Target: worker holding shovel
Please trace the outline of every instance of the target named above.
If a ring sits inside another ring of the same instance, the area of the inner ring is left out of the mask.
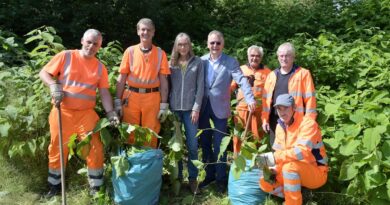
[[[39,75],[43,82],[50,87],[51,94],[54,106],[49,116],[51,140],[48,148],[49,154],[49,160],[48,181],[50,190],[46,197],[51,197],[62,192],[64,202],[64,168],[65,168],[69,151],[67,145],[72,134],[76,133],[79,141],[90,135],[99,119],[94,109],[96,102],[96,89],[98,89],[101,97],[103,106],[107,114],[107,117],[112,125],[119,125],[119,119],[116,113],[113,109],[112,99],[108,89],[109,87],[107,71],[105,67],[95,56],[102,44],[102,36],[100,32],[94,29],[89,29],[84,34],[81,40],[82,48],[79,50],[69,50],[63,51],[54,56],[44,67],[40,72]],[[86,155],[86,161],[88,169],[88,176],[90,188],[93,195],[99,190],[103,183],[103,146],[98,133],[93,133],[89,145],[89,151]]]

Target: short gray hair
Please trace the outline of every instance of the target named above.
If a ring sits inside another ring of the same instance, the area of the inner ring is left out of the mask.
[[[95,29],[89,29],[85,31],[83,35],[83,38],[87,37],[86,36],[91,34],[98,37],[102,38],[102,36],[101,32]]]
[[[223,43],[224,41],[224,37],[223,33],[217,30],[215,30],[211,31],[208,35],[208,39],[211,35],[215,35],[219,37],[219,39],[220,37]]]
[[[263,57],[264,54],[263,49],[261,46],[254,45],[250,46],[247,50],[247,55],[249,56],[251,50],[255,50],[259,52],[261,57]]]
[[[288,42],[282,44],[278,47],[277,54],[278,56],[280,52],[280,51],[285,48],[286,48],[287,51],[294,56],[295,56],[295,49],[292,43]]]
[[[148,18],[143,18],[139,20],[137,24],[137,30],[138,30],[141,24],[147,25],[152,27],[153,30],[155,30],[155,26],[152,20]]]

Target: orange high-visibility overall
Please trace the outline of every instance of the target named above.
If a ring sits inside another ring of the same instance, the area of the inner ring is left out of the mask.
[[[59,81],[63,85],[64,97],[61,106],[62,127],[64,159],[66,165],[69,150],[67,145],[72,134],[77,134],[79,140],[84,139],[94,128],[99,119],[94,109],[96,102],[96,88],[109,88],[107,71],[104,65],[95,58],[91,59],[85,59],[80,55],[78,50],[68,50],[60,53],[53,57],[51,60],[43,69],[53,76],[57,76]],[[51,137],[51,141],[48,148],[49,152],[49,175],[48,180],[50,184],[55,185],[59,184],[61,178],[59,144],[58,112],[57,108],[53,107],[49,116],[49,120]],[[100,140],[99,133],[93,134],[89,145],[90,149],[89,153],[86,157],[86,161],[88,169],[89,182],[91,187],[103,185],[103,146]]]
[[[242,65],[241,69],[244,75],[244,76],[248,76],[253,75],[254,77],[254,83],[252,89],[253,94],[257,102],[256,109],[251,118],[249,124],[250,122],[249,128],[253,134],[254,138],[260,140],[264,134],[261,127],[261,105],[260,101],[262,96],[262,90],[264,86],[267,77],[271,70],[267,67],[261,64],[259,69],[255,70],[248,67],[248,65]],[[237,114],[235,117],[235,123],[242,122],[244,127],[246,126],[249,113],[247,104],[244,99],[244,96],[240,88],[236,97],[238,103],[236,107]],[[233,148],[235,153],[240,153],[241,141],[237,136],[233,136]],[[237,84],[234,80],[231,86],[231,90],[237,89]]]
[[[288,90],[290,95],[294,97],[296,107],[295,114],[296,117],[310,116],[312,119],[316,119],[317,114],[316,109],[316,105],[315,90],[313,81],[309,70],[305,69],[301,67],[297,67],[293,72],[288,82]],[[262,123],[269,123],[269,117],[271,109],[272,99],[277,78],[275,71],[272,71],[268,76],[266,80],[262,94],[262,112],[261,117]]]
[[[163,74],[168,75],[170,72],[166,55],[163,50],[153,45],[151,51],[147,54],[143,54],[140,48],[140,44],[132,46],[125,50],[119,70],[121,74],[127,74],[127,80],[126,80],[128,88],[124,92],[122,96],[122,100],[126,100],[128,102],[123,107],[123,121],[132,124],[136,124],[150,129],[157,133],[160,131],[160,123],[157,117],[160,107],[161,96],[159,90],[160,83],[159,74]],[[157,146],[157,138],[152,136],[152,140],[150,143],[146,143],[145,145],[156,148]],[[135,140],[132,132],[129,137],[129,143],[133,144]]]
[[[260,186],[262,190],[280,197],[284,197],[286,205],[298,205],[302,204],[301,186],[311,189],[319,188],[327,182],[327,176],[328,168],[327,163],[328,159],[326,153],[319,126],[312,118],[306,116],[302,118],[294,118],[294,122],[289,126],[284,125],[279,119],[276,129],[275,141],[273,147],[276,166],[276,182],[273,184],[266,182],[263,177],[260,180]]]

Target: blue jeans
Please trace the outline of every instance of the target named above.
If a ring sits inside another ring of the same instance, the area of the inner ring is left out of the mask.
[[[199,129],[204,129],[211,128],[210,119],[213,121],[215,130],[216,129],[220,131],[208,130],[203,132],[200,137],[200,141],[202,149],[202,161],[205,163],[216,163],[220,149],[221,142],[223,138],[227,132],[227,119],[221,119],[215,116],[210,103],[208,99],[204,110],[201,112],[199,122]],[[215,179],[219,182],[225,183],[227,182],[226,161],[226,150],[223,155],[220,159],[221,163],[215,164],[210,164],[206,166],[206,179]]]
[[[193,111],[189,110],[191,111],[174,111],[174,112],[184,126],[186,139],[186,144],[188,151],[189,158],[188,163],[188,172],[189,176],[188,179],[191,180],[196,180],[198,175],[198,170],[194,165],[191,160],[198,160],[198,139],[196,136],[198,127],[198,123],[194,124],[191,121],[191,112]],[[179,179],[183,179],[182,172],[183,168],[182,161],[179,161]]]

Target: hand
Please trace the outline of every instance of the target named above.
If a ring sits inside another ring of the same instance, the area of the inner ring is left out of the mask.
[[[160,103],[160,110],[157,117],[160,121],[160,122],[164,122],[167,117],[168,113],[168,109],[169,105],[168,103]]]
[[[58,83],[54,83],[49,85],[51,93],[51,95],[54,101],[55,106],[58,107],[62,101],[64,96],[64,91],[63,93],[62,85]]]
[[[269,124],[270,123],[264,123],[263,122],[262,127],[265,133],[268,133],[270,129]]]
[[[199,112],[197,111],[192,111],[191,116],[191,120],[193,124],[196,124],[198,122],[199,116]]]
[[[116,111],[113,110],[107,113],[107,117],[109,121],[111,126],[117,127],[120,123],[120,121]]]
[[[256,108],[256,102],[252,102],[254,103],[249,103],[248,106],[248,110],[253,113],[255,112]]]
[[[115,98],[114,101],[114,109],[120,119],[122,119],[123,115],[122,104],[122,100],[117,98]]]
[[[275,161],[274,157],[273,152],[266,152],[268,153],[263,153],[257,156],[256,159],[256,163],[257,163],[259,167],[274,167],[275,165]]]

